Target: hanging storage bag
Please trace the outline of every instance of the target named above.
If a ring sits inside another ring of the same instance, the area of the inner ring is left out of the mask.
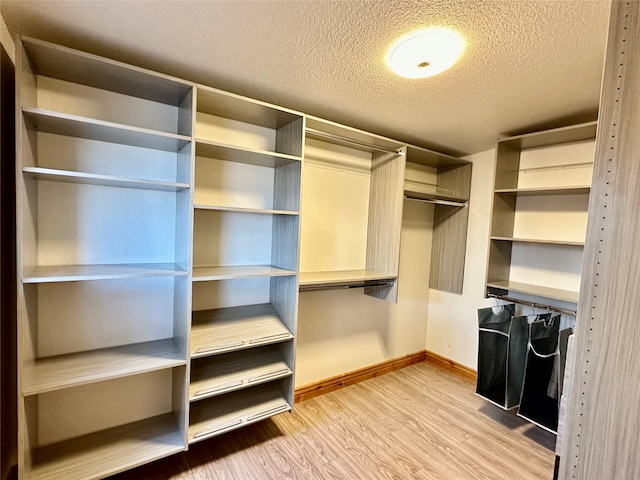
[[[518,411],[519,416],[554,433],[557,431],[561,380],[563,367],[561,360],[559,345],[560,325],[560,314],[550,319],[540,318],[530,324],[529,329],[526,366],[520,405]]]
[[[528,334],[527,317],[514,317],[515,309],[515,304],[508,304],[501,307],[482,308],[478,310],[479,335],[477,382],[476,393],[491,402],[504,409],[510,409],[518,406],[525,366]]]

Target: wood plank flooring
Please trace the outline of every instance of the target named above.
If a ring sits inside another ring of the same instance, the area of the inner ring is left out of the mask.
[[[429,363],[421,363],[295,405],[294,411],[194,445],[188,451],[115,476],[111,480],[179,479],[184,480],[340,479],[511,480],[552,480],[553,474],[555,436],[489,404],[474,394],[475,386],[468,379]]]

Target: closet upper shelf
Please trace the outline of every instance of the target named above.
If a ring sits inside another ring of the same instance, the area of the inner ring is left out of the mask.
[[[541,286],[541,285],[530,284],[506,280],[504,281],[487,281],[487,287],[491,288],[537,296],[574,303],[577,303],[579,298],[579,292]]]
[[[311,116],[306,116],[306,135],[330,143],[338,145],[346,145],[359,150],[368,152],[379,151],[402,154],[405,145],[384,137],[339,124],[326,120]]]
[[[494,193],[498,194],[524,196],[563,195],[586,194],[590,194],[590,186],[586,185],[586,186],[581,185],[579,186],[553,187],[527,188],[508,188],[496,189]]]
[[[268,167],[279,167],[294,162],[300,162],[303,157],[294,155],[247,148],[239,146],[229,145],[213,141],[201,139],[196,139],[196,156],[252,165]]]
[[[100,120],[80,116],[46,110],[38,108],[24,107],[23,113],[33,127],[39,131],[60,135],[102,141],[112,143],[173,152],[177,152],[190,143],[190,137]]]
[[[499,139],[499,144],[521,150],[576,142],[594,139],[596,134],[597,121],[594,121],[581,124],[541,131]]]
[[[584,241],[572,241],[552,240],[538,239],[520,238],[501,236],[492,236],[490,240],[511,242],[518,243],[530,243],[548,245],[554,245],[575,246],[584,247]]]
[[[299,282],[300,290],[304,290],[308,287],[327,287],[325,288],[336,287],[365,286],[366,282],[381,281],[393,281],[398,277],[394,275],[387,275],[382,273],[369,270],[350,270],[348,271],[334,271],[312,272],[300,272],[299,277]]]
[[[22,282],[27,283],[46,283],[65,282],[133,278],[168,276],[179,276],[188,275],[188,271],[179,265],[171,263],[135,263],[131,264],[123,264],[75,265],[64,265],[25,267]]]
[[[280,268],[268,265],[245,265],[240,266],[223,266],[193,267],[193,281],[209,281],[235,279],[243,278],[262,277],[285,276],[295,275],[295,271]]]
[[[194,84],[171,77],[68,48],[31,38],[23,37],[22,41],[32,69],[33,73],[75,83],[176,106],[180,105],[193,89]]]

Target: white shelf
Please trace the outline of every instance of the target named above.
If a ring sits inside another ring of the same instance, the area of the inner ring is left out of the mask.
[[[50,111],[38,108],[23,108],[23,114],[38,131],[67,136],[75,137],[165,151],[177,152],[190,143],[190,137],[131,126],[63,113]]]
[[[186,360],[172,339],[161,340],[62,355],[37,359],[34,363],[25,365],[24,369],[25,375],[23,391],[23,395],[32,395],[74,386],[162,369],[175,367],[186,364]]]
[[[33,456],[33,466],[29,479],[66,480],[74,478],[97,479],[123,471],[184,450],[183,438],[174,422],[172,413],[159,416],[94,433],[35,449]]]
[[[55,169],[36,167],[23,167],[23,173],[25,177],[39,180],[105,186],[138,189],[176,192],[188,189],[190,184],[136,179],[89,173]]]
[[[67,265],[24,267],[22,283],[47,283],[115,279],[167,276],[179,276],[188,275],[188,271],[176,264],[168,263],[136,263],[132,264]]]
[[[190,423],[188,437],[190,443],[194,443],[223,433],[270,417],[292,409],[282,392],[280,384],[266,384],[255,388],[241,390],[193,404],[190,413]]]
[[[271,304],[260,304],[193,312],[191,335],[191,358],[207,356],[290,340],[293,336]]]
[[[209,205],[197,204],[193,206],[195,209],[204,210],[220,211],[224,212],[239,213],[258,214],[273,215],[285,215],[298,216],[299,212],[294,211],[265,209],[249,208],[237,207],[217,206]]]
[[[579,292],[566,290],[519,282],[507,281],[487,281],[487,286],[491,288],[496,288],[509,291],[559,300],[573,303],[577,303],[579,298]]]
[[[529,243],[545,245],[573,246],[580,247],[584,247],[584,242],[574,241],[549,240],[545,239],[530,239],[509,237],[497,236],[492,236],[490,240],[501,241],[507,241],[517,243]]]
[[[301,157],[287,154],[247,148],[239,146],[234,146],[203,139],[196,139],[196,156],[245,164],[268,167],[277,167],[294,162],[301,162]]]
[[[270,347],[263,347],[251,352],[250,356],[243,351],[229,353],[209,359],[202,359],[198,361],[197,366],[192,365],[189,392],[189,401],[194,401],[263,383],[292,375],[292,371],[288,366],[278,348]]]
[[[341,285],[347,286],[369,281],[384,280],[395,280],[398,276],[385,274],[369,270],[350,270],[346,271],[333,271],[311,272],[300,272],[299,277],[299,286]]]
[[[266,265],[251,265],[247,266],[225,266],[193,267],[193,281],[208,281],[232,279],[260,277],[287,276],[295,275],[295,271],[283,269],[277,267]]]
[[[563,195],[590,194],[590,186],[586,185],[580,186],[551,187],[529,188],[496,189],[495,194],[505,194],[522,196]]]

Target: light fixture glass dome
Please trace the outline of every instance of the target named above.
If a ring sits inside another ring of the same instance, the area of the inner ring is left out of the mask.
[[[398,75],[407,78],[423,78],[433,76],[448,69],[456,62],[463,52],[466,46],[464,39],[455,31],[444,28],[429,28],[410,33],[397,40],[388,50],[386,61],[390,68]]]

